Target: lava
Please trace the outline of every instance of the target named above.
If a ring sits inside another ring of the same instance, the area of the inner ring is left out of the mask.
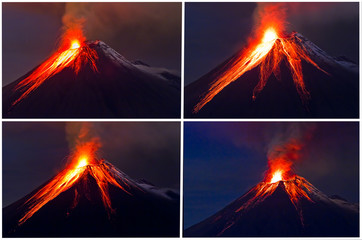
[[[95,50],[90,48],[85,42],[85,37],[84,37],[81,29],[75,28],[77,29],[68,29],[63,36],[60,46],[56,51],[27,77],[21,81],[15,86],[14,91],[23,91],[20,97],[11,104],[13,106],[20,102],[36,89],[45,81],[61,71],[65,68],[70,67],[78,74],[82,65],[88,63],[94,71],[98,71],[95,61],[99,58]]]
[[[274,172],[271,180],[270,183],[273,183],[283,180],[282,173],[284,173],[280,170],[277,170],[275,173]]]
[[[277,33],[275,32],[274,28],[270,28],[266,30],[263,37],[262,42],[269,42],[277,39],[278,37]]]
[[[132,195],[126,188],[129,188],[129,184],[127,179],[117,177],[118,170],[115,167],[103,160],[98,160],[96,157],[96,152],[99,146],[98,142],[91,140],[77,145],[75,151],[70,158],[71,162],[66,167],[66,168],[59,173],[44,186],[28,199],[25,203],[27,210],[26,212],[18,222],[19,227],[20,226],[36,213],[39,209],[65,191],[71,188],[77,181],[79,179],[86,174],[90,174],[95,179],[101,194],[103,203],[109,215],[114,213],[115,210],[112,208],[111,201],[108,190],[110,185],[112,185],[121,189],[127,194]],[[77,203],[77,199],[79,195],[78,191],[75,191],[76,197],[73,208],[74,208]]]
[[[87,158],[85,157],[86,158],[81,158],[79,161],[77,168],[83,167],[87,165],[88,165]]]
[[[76,49],[80,47],[81,46],[78,40],[73,40],[75,41],[72,41],[70,49]]]
[[[282,180],[275,182],[262,182],[250,190],[246,195],[253,194],[254,196],[245,203],[239,208],[234,212],[239,212],[261,202],[268,197],[274,193],[280,183],[283,185],[292,203],[296,209],[300,214],[301,221],[303,222],[303,218],[299,208],[299,202],[302,198],[312,202],[314,201],[307,195],[313,191],[318,191],[312,184],[302,177],[294,175],[296,176],[287,180]]]
[[[306,49],[294,40],[299,37],[294,34],[284,37],[282,33],[282,27],[279,19],[269,19],[260,29],[261,35],[244,50],[228,62],[227,67],[216,74],[216,79],[210,84],[209,88],[200,98],[199,102],[193,107],[193,113],[197,113],[220,92],[231,83],[238,79],[245,73],[259,66],[260,70],[259,77],[259,81],[253,90],[252,100],[256,100],[257,95],[263,90],[272,72],[279,80],[280,76],[280,63],[285,59],[292,75],[293,81],[303,104],[309,100],[310,94],[306,88],[303,77],[302,66],[302,60],[311,64],[324,73],[328,74],[315,63],[308,55]]]

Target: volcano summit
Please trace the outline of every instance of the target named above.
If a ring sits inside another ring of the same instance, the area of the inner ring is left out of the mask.
[[[180,116],[180,78],[177,74],[162,68],[153,68],[139,61],[132,63],[107,45],[101,41],[84,41],[81,37],[68,41],[64,44],[50,57],[37,67],[19,79],[3,88],[3,117],[8,118],[111,118],[119,117],[124,118],[157,118],[161,117],[174,118]]]

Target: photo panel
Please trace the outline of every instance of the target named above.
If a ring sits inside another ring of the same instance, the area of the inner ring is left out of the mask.
[[[359,122],[186,122],[184,126],[184,158],[183,185],[184,237],[359,237]]]
[[[179,237],[180,223],[180,122],[3,122],[3,162],[2,166],[3,186],[3,237]]]
[[[240,2],[185,2],[185,79],[184,106],[185,118],[359,118],[359,2]]]
[[[3,45],[2,100],[3,118],[180,118],[181,106],[181,74],[182,6],[181,2],[83,2],[18,3],[8,2],[2,3]]]

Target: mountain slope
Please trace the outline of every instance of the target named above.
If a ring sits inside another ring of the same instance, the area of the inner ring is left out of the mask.
[[[269,76],[264,87],[253,101],[254,90],[260,80],[261,64],[248,71],[226,86],[196,113],[194,111],[195,107],[220,75],[235,66],[244,52],[239,52],[205,75],[185,88],[185,116],[189,118],[198,117],[208,118],[213,117],[233,118],[248,117],[293,118],[310,117],[323,118],[338,117],[342,118],[349,117],[358,117],[359,106],[358,101],[359,92],[358,69],[357,65],[342,58],[335,58],[331,57],[299,33],[293,33],[290,37],[284,40],[297,46],[305,52],[307,57],[318,65],[320,69],[302,58],[301,64],[304,82],[306,89],[311,97],[304,103],[296,87],[287,57],[283,56],[280,60],[279,69]],[[280,42],[277,38],[273,47],[262,62],[263,64],[272,59],[275,52],[280,53]]]
[[[65,118],[105,118],[122,117],[127,118],[180,117],[180,78],[167,70],[163,72],[151,67],[143,68],[137,64],[133,64],[101,41],[85,42],[90,49],[95,50],[98,56],[96,63],[98,71],[94,71],[89,63],[83,65],[77,74],[69,66],[45,81],[32,93],[14,106],[11,106],[13,102],[20,97],[23,91],[14,91],[15,86],[31,74],[34,70],[3,88],[3,118],[21,117],[25,118],[36,117],[48,118],[52,117]]]
[[[98,165],[88,165],[74,184],[47,203],[22,224],[18,222],[29,209],[33,197],[49,183],[52,179],[25,197],[3,209],[3,237],[124,237],[147,237],[178,236],[179,228],[179,194],[170,190],[162,190],[143,182],[141,183],[134,181],[110,164],[104,161]],[[108,184],[107,190],[111,205],[110,209],[105,208],[104,195],[99,185],[99,176],[94,173],[101,168],[109,173],[124,190],[113,184]]]
[[[342,200],[328,197],[317,189],[303,178],[296,176],[293,180],[281,181],[274,183],[260,183],[245,194],[212,216],[184,231],[184,236],[194,237],[198,237],[202,236],[207,237],[217,236],[230,237],[293,237],[334,237],[359,236],[359,207]]]

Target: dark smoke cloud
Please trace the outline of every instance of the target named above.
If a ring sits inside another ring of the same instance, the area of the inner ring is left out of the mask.
[[[281,146],[286,145],[291,142],[295,142],[303,144],[312,137],[315,128],[315,124],[311,123],[286,123],[282,124],[278,124],[277,126],[273,126],[267,133],[269,140],[267,145],[267,149],[268,155],[274,154],[273,153],[277,147],[277,146]]]
[[[69,150],[73,150],[78,143],[90,141],[95,138],[99,138],[98,135],[97,130],[94,126],[94,123],[88,122],[66,122],[65,127],[65,131],[66,139],[69,145]]]

